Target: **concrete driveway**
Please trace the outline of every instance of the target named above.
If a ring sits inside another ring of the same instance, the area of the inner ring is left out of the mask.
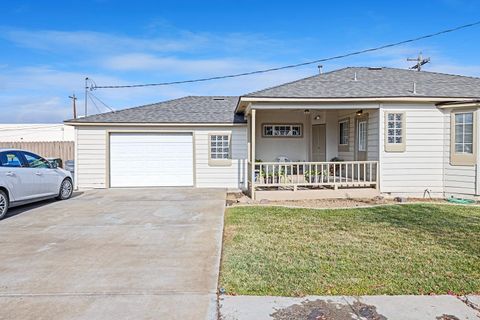
[[[0,319],[213,319],[216,313],[216,294],[222,237],[225,191],[216,189],[169,189],[118,189],[89,191],[67,201],[59,202],[47,202],[11,210],[10,217],[0,221]]]

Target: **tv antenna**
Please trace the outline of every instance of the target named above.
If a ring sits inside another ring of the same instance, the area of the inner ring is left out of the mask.
[[[423,52],[420,52],[417,58],[407,58],[407,61],[413,61],[417,63],[413,66],[409,68],[412,69],[416,69],[417,71],[421,71],[422,66],[430,62],[430,57],[426,58],[423,58],[422,53]]]

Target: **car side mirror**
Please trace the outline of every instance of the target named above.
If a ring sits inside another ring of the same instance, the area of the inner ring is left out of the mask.
[[[53,169],[57,169],[58,167],[57,163],[56,162],[52,162],[50,163],[51,165],[52,170]]]

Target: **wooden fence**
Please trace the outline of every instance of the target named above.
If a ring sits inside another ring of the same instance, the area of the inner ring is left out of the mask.
[[[48,142],[0,142],[0,148],[12,148],[25,150],[30,151],[43,157],[48,158],[61,158],[64,164],[66,160],[74,160],[74,141],[50,141]]]

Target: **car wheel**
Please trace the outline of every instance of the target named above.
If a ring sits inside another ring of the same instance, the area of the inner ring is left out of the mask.
[[[4,191],[0,190],[0,219],[4,218],[8,210],[9,206],[9,201],[8,197]]]
[[[63,180],[61,185],[60,188],[59,194],[57,198],[59,200],[64,200],[68,199],[72,196],[73,190],[73,185],[71,180],[67,178]]]

